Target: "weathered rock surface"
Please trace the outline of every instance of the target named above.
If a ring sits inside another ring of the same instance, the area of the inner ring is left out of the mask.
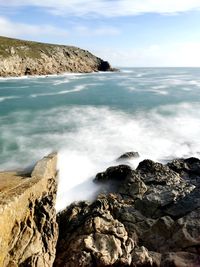
[[[36,75],[44,75],[61,73],[68,72],[82,72],[86,73],[100,71],[111,71],[113,70],[108,62],[101,59],[95,56],[89,52],[73,46],[56,45],[25,41],[3,37],[0,37],[0,76],[4,77],[11,76]]]
[[[129,166],[123,165],[108,168],[104,173],[101,173],[96,176],[95,182],[106,184],[115,184],[115,187],[107,187],[107,193],[101,193],[93,203],[83,202],[75,203],[59,214],[58,218],[59,230],[59,235],[56,258],[54,265],[56,267],[67,266],[95,266],[99,267],[108,266],[141,266],[184,267],[188,266],[193,267],[200,267],[200,190],[198,186],[200,177],[200,164],[198,159],[191,158],[189,159],[180,159],[165,165],[148,160],[142,161],[136,170],[132,170]]]
[[[5,267],[25,267],[29,266],[34,267],[48,267],[52,266],[55,256],[55,250],[58,234],[58,229],[56,221],[55,201],[57,186],[57,173],[56,168],[57,154],[52,154],[37,163],[31,174],[19,174],[11,172],[4,172],[0,173],[0,258],[0,266]]]

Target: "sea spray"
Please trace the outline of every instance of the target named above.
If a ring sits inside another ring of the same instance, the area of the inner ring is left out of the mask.
[[[92,199],[98,192],[99,188],[92,182],[97,172],[103,171],[108,167],[119,164],[116,160],[120,155],[128,151],[137,151],[140,155],[140,159],[134,159],[124,162],[135,168],[140,161],[146,158],[156,161],[165,162],[174,158],[183,157],[200,156],[200,93],[199,89],[200,79],[200,71],[196,69],[132,69],[127,72],[115,73],[101,73],[74,75],[67,75],[22,79],[10,79],[0,80],[0,96],[3,100],[0,104],[0,170],[17,169],[32,165],[39,159],[53,151],[59,151],[58,166],[60,175],[58,189],[57,210],[62,209],[73,201]],[[30,97],[34,94],[38,97]]]

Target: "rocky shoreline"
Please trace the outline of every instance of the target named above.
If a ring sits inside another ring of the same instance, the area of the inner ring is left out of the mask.
[[[116,71],[116,69],[112,68],[109,63],[94,55],[88,51],[72,46],[57,45],[27,41],[19,40],[0,36],[0,77],[14,77],[32,75],[42,75],[59,74],[67,72],[82,73],[86,73],[102,71]]]
[[[52,255],[47,244],[51,244],[51,250],[56,249],[53,267],[80,267],[129,266],[136,267],[144,266],[167,267],[200,267],[200,160],[196,158],[175,159],[166,165],[148,160],[141,161],[136,170],[124,164],[108,168],[105,172],[97,174],[94,181],[102,186],[102,193],[98,195],[95,201],[91,202],[85,201],[73,203],[57,215],[57,220],[53,214],[51,222],[48,215],[55,206],[55,197],[49,197],[54,202],[39,201],[40,207],[35,213],[35,222],[42,222],[38,224],[27,224],[31,228],[36,225],[38,232],[43,224],[41,235],[43,242],[37,243],[42,247],[37,254],[31,255],[30,246],[23,256],[24,262],[14,261],[15,265],[4,264],[0,266],[34,266],[38,267],[47,266],[52,266],[52,258],[44,266],[38,259],[44,259],[43,252],[48,253],[44,256],[48,259],[47,254]],[[130,156],[139,156],[138,153],[129,153],[123,155],[120,160]],[[11,241],[12,255],[16,255],[15,247]],[[45,169],[46,164],[40,163],[39,168]],[[47,209],[47,203],[51,203],[52,207]],[[37,177],[41,171],[37,171],[34,176]],[[35,240],[33,235],[30,243]],[[48,231],[44,230],[48,224]],[[43,171],[41,178],[45,176]]]
[[[59,234],[56,257],[54,265],[59,267],[64,266],[157,266],[167,267],[169,266],[180,267],[195,267],[200,266],[200,160],[195,158],[177,159],[165,165],[148,160],[141,161],[135,171],[126,165],[121,165],[109,168],[103,173],[98,174],[95,179],[96,182],[105,185],[105,192],[99,195],[93,203],[83,202],[73,204],[58,215]]]

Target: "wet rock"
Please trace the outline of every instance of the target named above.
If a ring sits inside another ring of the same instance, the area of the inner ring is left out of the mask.
[[[148,190],[147,187],[143,181],[141,176],[135,171],[132,171],[125,179],[125,180],[121,185],[119,188],[119,193],[123,195],[126,195],[133,198],[134,199],[140,198],[141,199],[145,192]]]
[[[123,154],[116,160],[119,161],[129,159],[139,158],[140,156],[138,152],[127,152]]]
[[[128,175],[131,175],[132,169],[127,165],[118,165],[120,166],[109,167],[105,172],[99,173],[96,176],[94,181],[97,182],[102,182],[100,183],[111,181],[121,181],[121,182],[125,180]]]
[[[190,181],[196,186],[200,187],[200,160],[196,158],[192,157],[193,158],[181,159],[177,159],[167,164],[168,167],[176,172],[180,174],[180,176],[186,180]]]
[[[150,185],[151,183],[153,184],[168,185],[173,184],[177,184],[180,182],[180,178],[179,174],[170,169],[169,167],[157,162],[154,162],[150,160],[145,160],[141,162],[140,162],[137,168],[137,171],[141,174],[142,178],[146,184]]]

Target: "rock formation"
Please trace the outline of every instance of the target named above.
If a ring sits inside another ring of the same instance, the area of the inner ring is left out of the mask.
[[[25,41],[3,37],[0,37],[0,76],[4,77],[11,76],[36,75],[42,75],[55,74],[67,72],[87,72],[85,73],[100,71],[111,71],[113,70],[108,62],[101,59],[95,56],[89,52],[73,46],[55,45],[35,42]]]
[[[118,161],[122,161],[128,159],[133,159],[141,157],[140,156],[138,152],[134,152],[130,151],[132,152],[127,152],[121,155],[117,160]]]
[[[93,203],[85,202],[73,203],[58,215],[59,233],[59,237],[57,247],[56,259],[54,265],[56,267],[83,267],[124,266],[196,267],[200,266],[200,160],[195,158],[175,160],[166,165],[147,160],[142,161],[135,171],[128,166],[122,165],[108,168],[104,173],[97,174],[94,182],[103,184],[105,192],[99,195]]]
[[[0,267],[51,267],[55,257],[55,250],[58,234],[58,229],[56,221],[55,201],[57,188],[56,167],[56,162],[57,158],[56,154],[52,154],[37,163],[31,174],[22,174],[11,172],[1,172],[0,175],[0,256]]]
[[[102,267],[110,266],[127,267],[199,267],[200,263],[200,160],[196,158],[180,159],[174,160],[166,165],[148,160],[141,161],[136,170],[126,165],[112,166],[105,171],[96,175],[95,183],[102,184],[102,193],[98,195],[95,201],[91,202],[84,201],[72,204],[63,211],[58,214],[56,224],[55,202],[57,182],[56,163],[56,154],[52,154],[38,162],[30,174],[22,174],[10,172],[0,173],[0,267]]]

